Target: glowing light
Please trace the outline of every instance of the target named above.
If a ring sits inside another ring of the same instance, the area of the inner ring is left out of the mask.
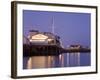
[[[37,39],[37,40],[30,39],[30,42],[45,42],[45,40],[41,40]]]
[[[48,39],[48,42],[52,41],[54,39]]]
[[[60,53],[59,57],[60,61],[62,59],[62,55]]]
[[[30,38],[30,42],[45,42],[48,37],[49,36],[46,36],[42,34],[38,34],[36,35],[35,35]]]
[[[33,38],[30,39],[35,40],[44,40],[48,38],[49,37],[42,34],[38,34],[31,37]]]

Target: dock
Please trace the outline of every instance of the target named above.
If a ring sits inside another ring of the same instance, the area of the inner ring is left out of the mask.
[[[83,53],[86,52],[90,52],[90,49],[88,48],[62,48],[61,46],[53,45],[34,45],[24,44],[23,47],[23,56],[38,56],[42,55],[40,56],[45,55],[45,56],[52,55],[58,55],[64,53],[75,53],[79,52]]]

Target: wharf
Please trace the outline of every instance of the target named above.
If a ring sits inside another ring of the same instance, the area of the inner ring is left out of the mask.
[[[79,52],[83,53],[86,52],[90,52],[90,49],[86,48],[62,48],[61,46],[53,45],[32,45],[24,44],[23,47],[23,55],[26,56],[35,56],[46,55],[44,56],[53,55],[58,55],[64,53],[75,53]]]

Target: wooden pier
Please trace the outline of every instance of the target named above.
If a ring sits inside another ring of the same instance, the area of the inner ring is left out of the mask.
[[[62,46],[52,45],[32,45],[24,44],[23,47],[23,56],[35,56],[46,55],[44,56],[48,55],[46,56],[51,55],[58,55],[64,53],[71,53],[84,52],[90,52],[90,49],[86,48],[82,48],[76,49],[72,48],[74,49],[70,48],[67,48],[67,49],[60,47]]]

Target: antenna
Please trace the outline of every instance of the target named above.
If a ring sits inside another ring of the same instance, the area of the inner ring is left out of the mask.
[[[54,17],[52,17],[52,33],[54,34],[55,33],[54,28],[55,30],[54,25]]]

